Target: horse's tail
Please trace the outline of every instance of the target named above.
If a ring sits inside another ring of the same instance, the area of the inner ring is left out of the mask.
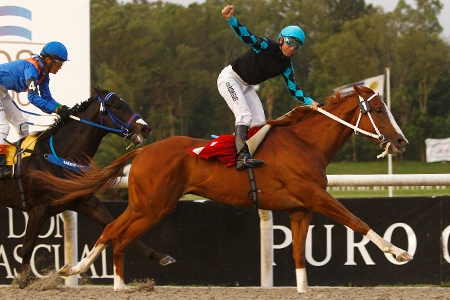
[[[29,175],[38,181],[38,185],[62,194],[63,196],[57,199],[52,199],[52,203],[60,205],[69,202],[74,199],[92,194],[97,191],[106,189],[112,186],[116,183],[115,179],[123,174],[123,170],[127,162],[128,161],[136,156],[142,148],[138,148],[118,158],[109,165],[102,169],[99,168],[94,165],[89,168],[84,169],[78,173],[71,173],[67,175],[67,178],[58,177],[48,172],[37,170],[31,171]]]

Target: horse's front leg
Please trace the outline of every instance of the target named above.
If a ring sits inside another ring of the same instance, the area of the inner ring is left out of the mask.
[[[297,291],[300,293],[307,292],[308,288],[307,276],[306,271],[306,264],[305,251],[306,239],[310,222],[312,215],[312,211],[304,209],[306,210],[294,212],[289,213],[292,235],[292,240],[293,256],[295,263],[296,269]]]
[[[397,247],[384,239],[371,229],[370,229],[365,236],[380,248],[383,252],[393,254],[398,262],[405,262],[409,261],[413,259],[413,256],[409,254],[409,253],[402,249]]]
[[[398,262],[405,262],[414,258],[404,250],[395,246],[381,237],[376,233],[365,223],[346,209],[341,203],[325,191],[323,191],[322,195],[316,194],[317,196],[312,204],[312,210],[320,213],[350,228],[355,232],[361,233],[375,244],[384,252],[393,254]]]
[[[77,265],[73,266],[69,264],[67,264],[58,271],[58,275],[66,277],[69,276],[75,275],[86,272],[96,259],[100,256],[102,252],[108,245],[108,244],[100,242],[101,237],[97,242],[93,248],[88,254],[87,256],[77,263]]]

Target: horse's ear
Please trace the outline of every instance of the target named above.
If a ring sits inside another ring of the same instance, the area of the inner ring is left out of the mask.
[[[100,88],[99,86],[95,87],[94,86],[92,87],[94,92],[98,95]]]
[[[362,94],[361,90],[355,83],[351,84],[353,85],[353,90],[354,88],[355,93],[361,96]]]

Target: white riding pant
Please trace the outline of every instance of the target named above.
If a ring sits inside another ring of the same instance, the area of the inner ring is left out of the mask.
[[[9,123],[11,123],[21,138],[29,135],[29,126],[30,125],[26,124],[27,120],[26,116],[16,107],[11,96],[6,88],[0,85],[0,144],[6,144],[5,141],[9,133],[10,128]]]
[[[218,91],[225,100],[235,116],[235,125],[245,125],[249,127],[260,126],[265,124],[266,120],[263,107],[261,101],[256,92],[255,87],[246,83],[233,71],[231,64],[230,66],[225,67],[219,75],[217,81]]]

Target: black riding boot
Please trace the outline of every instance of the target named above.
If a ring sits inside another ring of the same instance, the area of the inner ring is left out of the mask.
[[[12,173],[7,171],[6,162],[6,154],[0,154],[0,179],[3,179],[9,176]]]
[[[248,148],[246,143],[248,130],[248,126],[242,125],[237,125],[235,131],[235,136],[236,158],[236,170],[243,170],[246,168],[250,168],[259,167],[263,165],[265,161],[261,160],[253,159],[249,152]]]

